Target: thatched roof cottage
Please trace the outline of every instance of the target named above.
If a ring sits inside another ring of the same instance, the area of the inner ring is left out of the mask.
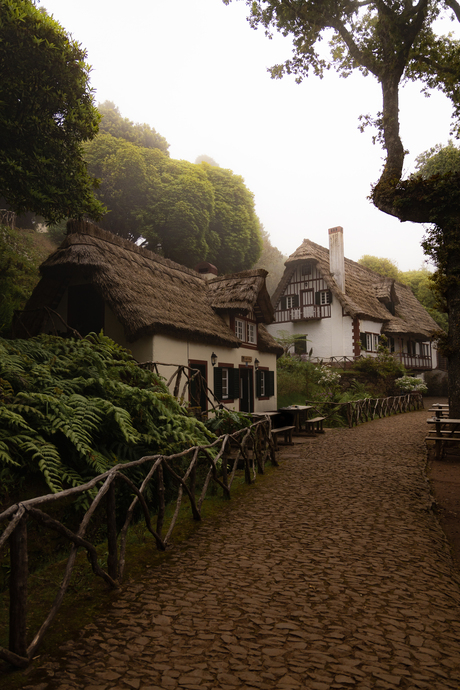
[[[276,359],[283,350],[265,328],[273,319],[273,309],[265,284],[266,271],[257,269],[226,276],[216,276],[214,267],[202,263],[198,271],[184,267],[103,230],[86,221],[70,221],[65,241],[40,267],[42,278],[16,323],[15,337],[30,337],[42,332],[63,333],[73,328],[82,335],[103,330],[105,334],[121,345],[130,349],[137,361],[192,366],[201,372],[211,390],[230,408],[245,411],[276,409]],[[168,379],[172,371],[164,368],[160,370]],[[204,397],[200,403],[205,407],[206,401]]]
[[[422,371],[437,367],[437,354],[432,341],[432,335],[440,328],[415,297],[409,287],[389,278],[384,277],[344,257],[343,228],[339,227],[329,229],[329,250],[305,238],[300,247],[287,260],[284,274],[272,298],[272,302],[275,309],[275,321],[269,328],[269,332],[276,336],[278,331],[284,330],[293,335],[307,336],[298,340],[298,351],[310,352],[313,360],[351,360],[363,354],[375,357],[381,335],[387,336],[391,350],[407,368]]]

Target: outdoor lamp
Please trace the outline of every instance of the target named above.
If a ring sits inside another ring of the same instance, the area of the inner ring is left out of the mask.
[[[216,354],[213,352],[211,355],[211,362],[213,367],[214,367],[216,363],[218,358]]]
[[[260,361],[256,358],[254,362],[255,370],[257,371],[259,367]]]

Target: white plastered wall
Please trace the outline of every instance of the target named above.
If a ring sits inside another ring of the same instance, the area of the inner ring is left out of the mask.
[[[284,331],[291,335],[307,335],[307,353],[312,349],[312,357],[328,359],[332,357],[353,357],[353,322],[350,316],[342,316],[342,307],[336,298],[331,305],[331,317],[321,319],[273,324],[267,327],[272,336],[279,337],[279,331]]]

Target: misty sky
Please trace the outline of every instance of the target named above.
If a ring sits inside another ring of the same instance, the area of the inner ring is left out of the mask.
[[[376,114],[380,108],[380,91],[374,80],[356,75],[344,80],[329,72],[323,80],[312,77],[298,86],[292,77],[273,81],[266,68],[290,56],[290,41],[279,36],[269,41],[261,30],[253,31],[247,23],[245,2],[233,2],[228,8],[219,0],[109,0],[44,0],[40,2],[87,50],[97,102],[114,101],[124,117],[153,126],[170,144],[170,157],[192,161],[204,153],[243,178],[255,197],[256,211],[273,244],[288,256],[307,238],[327,247],[329,226],[343,225],[346,257],[357,260],[365,253],[390,258],[403,270],[419,269],[425,259],[420,244],[424,232],[421,226],[398,221],[376,210],[367,198],[382,169],[383,151],[372,143],[373,131],[358,132],[359,114]],[[416,155],[438,143],[448,143],[451,108],[441,95],[424,98],[412,84],[401,93],[401,126],[403,142],[409,152],[406,161],[408,171],[412,170]]]

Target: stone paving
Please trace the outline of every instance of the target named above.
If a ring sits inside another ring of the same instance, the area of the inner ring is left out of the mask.
[[[330,430],[317,439],[305,439],[279,451],[281,467],[223,512],[223,517],[205,522],[191,541],[142,581],[128,584],[106,614],[85,628],[77,640],[63,644],[60,657],[43,659],[40,682],[33,683],[35,668],[24,690],[229,690],[252,689],[269,690],[370,688],[456,690],[460,688],[460,580],[451,559],[449,548],[433,511],[430,487],[425,475],[426,411],[373,421],[353,429]]]

